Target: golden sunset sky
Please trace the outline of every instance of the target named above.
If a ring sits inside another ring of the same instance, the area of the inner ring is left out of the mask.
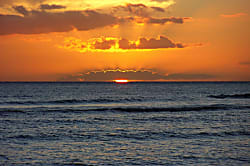
[[[111,81],[119,78],[141,81],[250,81],[250,0],[93,0],[0,0],[0,81]]]

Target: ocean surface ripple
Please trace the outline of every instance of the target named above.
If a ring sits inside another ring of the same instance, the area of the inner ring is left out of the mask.
[[[104,83],[0,83],[0,165],[133,165],[250,165],[250,132],[249,128],[250,120],[250,82],[244,82],[182,82],[171,83],[130,83],[126,84]]]

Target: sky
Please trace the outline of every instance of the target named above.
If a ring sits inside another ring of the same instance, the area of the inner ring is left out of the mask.
[[[111,81],[115,79],[127,79],[133,81],[250,81],[250,29],[250,0],[244,0],[124,0],[97,0],[93,1],[83,0],[0,0],[0,81]]]

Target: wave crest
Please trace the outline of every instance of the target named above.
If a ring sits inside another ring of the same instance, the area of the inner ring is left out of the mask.
[[[97,99],[91,99],[87,100],[83,99],[72,99],[58,100],[40,101],[14,101],[0,102],[0,104],[4,104],[21,105],[31,105],[48,104],[77,104],[94,103],[102,103],[123,102],[137,102],[144,101],[143,99],[139,98],[126,98],[110,99],[101,98]]]
[[[239,94],[227,95],[223,94],[217,95],[209,95],[208,97],[212,98],[223,99],[227,98],[240,99],[250,99],[250,93],[246,93],[244,94]]]
[[[19,108],[21,109],[16,108],[12,109],[13,108],[0,108],[0,114],[11,113],[20,113],[39,112],[58,112],[65,113],[80,112],[78,113],[89,111],[98,111],[102,112],[104,111],[125,112],[131,113],[144,112],[176,112],[197,111],[215,111],[220,110],[218,111],[233,110],[248,110],[250,109],[250,105],[233,105],[219,104],[216,104],[212,105],[189,106],[173,107],[143,107],[141,106],[133,107],[86,107],[82,106],[78,107],[70,107],[66,108],[58,107],[47,107],[27,108]]]

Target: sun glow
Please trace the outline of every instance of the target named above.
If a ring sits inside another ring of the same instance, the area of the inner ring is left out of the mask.
[[[125,79],[118,79],[113,81],[116,83],[128,83],[129,81]]]

